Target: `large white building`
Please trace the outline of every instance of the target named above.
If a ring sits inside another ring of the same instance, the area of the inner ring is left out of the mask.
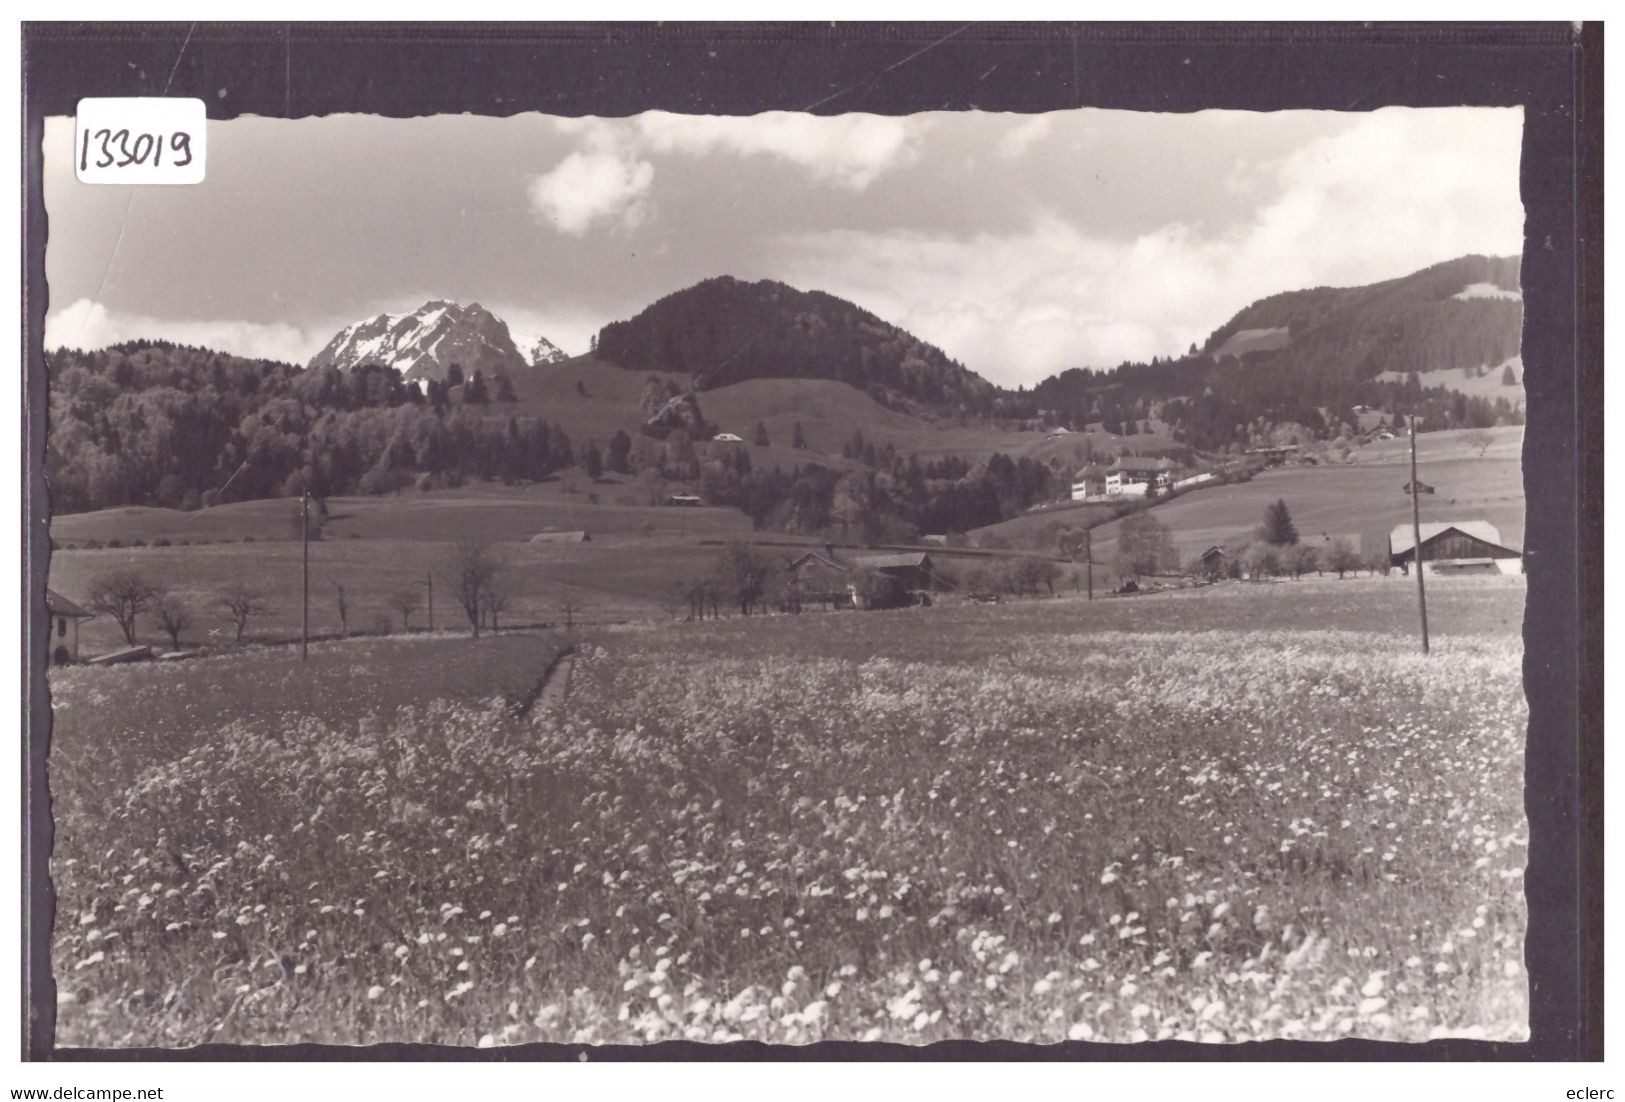
[[[1178,465],[1165,457],[1150,458],[1133,456],[1119,456],[1105,472],[1105,489],[1108,496],[1146,496],[1153,492],[1164,492],[1172,487]]]

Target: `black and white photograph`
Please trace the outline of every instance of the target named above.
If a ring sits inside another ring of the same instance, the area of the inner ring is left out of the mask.
[[[1464,105],[1337,110],[1127,109],[426,114],[209,117],[206,142],[156,135],[157,152],[202,159],[194,183],[86,182],[99,156],[121,171],[142,148],[56,113],[40,132],[45,277],[42,471],[48,499],[46,676],[55,1048],[108,1050],[300,1045],[575,1046],[979,1042],[1525,1042],[1531,1034],[1524,612],[1542,536],[1525,525],[1524,108]]]

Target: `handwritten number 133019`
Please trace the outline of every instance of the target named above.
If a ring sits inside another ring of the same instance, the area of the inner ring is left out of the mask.
[[[132,134],[128,129],[111,130],[105,128],[94,131],[85,131],[82,143],[80,170],[91,167],[93,141],[100,149],[94,164],[95,168],[123,167],[148,163],[149,158],[154,168],[162,164],[167,145],[173,167],[184,167],[192,162],[191,135],[183,130],[170,135],[147,133]]]

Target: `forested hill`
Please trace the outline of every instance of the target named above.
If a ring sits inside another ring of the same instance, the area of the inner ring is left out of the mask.
[[[1212,452],[1269,441],[1279,432],[1322,436],[1354,431],[1359,422],[1355,406],[1418,414],[1430,430],[1522,422],[1521,391],[1512,386],[1523,370],[1508,364],[1521,349],[1522,302],[1518,287],[1519,258],[1469,256],[1442,263],[1398,279],[1356,288],[1318,288],[1272,296],[1246,307],[1213,333],[1200,350],[1193,345],[1185,355],[1122,364],[1106,370],[1073,368],[1045,379],[1031,389],[1001,396],[1001,412],[1069,425],[1103,423],[1108,431],[1135,433],[1153,418],[1171,425],[1175,441]],[[1423,386],[1419,375],[1447,370],[1478,376],[1492,373],[1507,386],[1504,394],[1471,396],[1439,386]]]
[[[535,418],[512,415],[513,391],[500,376],[489,388],[477,372],[462,386],[448,388],[434,381],[425,391],[405,380],[397,369],[367,363],[347,372],[332,367],[311,369],[161,342],[136,341],[97,351],[55,350],[46,355],[51,378],[46,471],[53,512],[71,512],[127,504],[159,504],[178,508],[293,494],[306,486],[316,495],[386,492],[414,482],[427,486],[455,484],[469,478],[540,478],[573,462],[571,443],[562,431]]]
[[[1519,257],[1465,256],[1399,278],[1356,288],[1315,288],[1272,296],[1250,305],[1213,333],[1202,350],[1212,357],[1288,364],[1300,371],[1340,380],[1367,380],[1383,372],[1418,373],[1500,364],[1520,352],[1522,326]]]
[[[659,299],[632,319],[607,324],[596,337],[596,356],[624,368],[690,372],[705,389],[756,378],[816,378],[837,380],[870,392],[889,405],[899,398],[936,410],[978,412],[989,410],[996,393],[993,385],[948,357],[944,352],[851,303],[820,291],[802,291],[774,281],[746,282],[723,275]]]

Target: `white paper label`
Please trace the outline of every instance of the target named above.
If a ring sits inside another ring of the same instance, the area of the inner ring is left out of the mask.
[[[195,98],[124,97],[81,99],[77,104],[74,154],[78,179],[83,183],[124,185],[141,184],[176,185],[201,183],[204,178],[206,143],[206,114],[203,100]]]

